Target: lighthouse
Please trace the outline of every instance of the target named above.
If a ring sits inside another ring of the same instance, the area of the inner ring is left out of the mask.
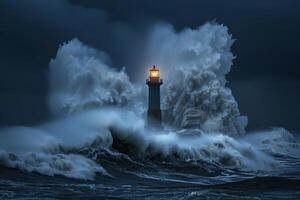
[[[147,122],[148,127],[157,127],[157,128],[161,127],[161,118],[162,120],[160,105],[160,87],[163,83],[162,79],[160,79],[159,73],[159,69],[155,66],[153,66],[153,67],[149,69],[149,76],[145,83],[149,86],[148,103]]]

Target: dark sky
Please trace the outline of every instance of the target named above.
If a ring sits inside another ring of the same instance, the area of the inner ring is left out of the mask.
[[[29,125],[45,121],[49,116],[47,105],[47,70],[50,59],[54,58],[59,44],[76,37],[85,43],[107,52],[110,56],[115,67],[128,66],[135,66],[138,55],[139,45],[142,45],[143,38],[151,24],[161,21],[170,22],[178,31],[187,27],[195,28],[207,21],[214,20],[229,27],[230,32],[236,40],[232,50],[237,57],[234,62],[233,68],[227,78],[228,84],[237,100],[242,114],[249,117],[249,130],[257,129],[272,126],[282,126],[291,131],[300,132],[300,58],[299,54],[300,42],[300,0],[169,0],[71,0],[0,0],[0,121],[0,125]],[[128,73],[133,73],[134,68],[130,68]],[[127,54],[129,48],[132,53]]]

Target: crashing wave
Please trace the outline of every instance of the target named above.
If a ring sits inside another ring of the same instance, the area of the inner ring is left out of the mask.
[[[1,131],[0,136],[0,146],[1,154],[0,159],[1,165],[9,167],[14,167],[31,172],[37,172],[48,175],[64,175],[68,177],[87,179],[92,179],[96,173],[106,174],[105,169],[97,162],[96,164],[97,157],[91,156],[83,153],[85,148],[92,149],[107,149],[113,151],[122,152],[128,155],[140,158],[173,160],[192,161],[204,161],[210,163],[215,163],[223,167],[254,170],[259,169],[269,170],[274,166],[274,162],[271,157],[262,152],[255,146],[243,140],[238,140],[220,133],[210,134],[179,134],[174,131],[169,131],[153,132],[144,129],[144,121],[137,115],[133,112],[125,109],[105,109],[90,111],[78,114],[72,117],[46,124],[30,129],[23,127],[6,129]],[[14,138],[19,138],[18,142]]]
[[[95,108],[106,105],[128,105],[134,97],[136,91],[129,79],[124,68],[120,71],[108,66],[108,59],[105,53],[85,45],[77,39],[74,39],[60,46],[57,52],[56,58],[52,59],[49,66],[50,82],[50,108],[56,113],[71,113],[80,110],[90,108]]]
[[[153,30],[148,45],[148,52],[153,60],[163,67],[163,73],[169,75],[165,77],[165,88],[163,92],[163,100],[164,116],[168,123],[183,127],[197,127],[206,132],[220,132],[235,136],[244,134],[247,123],[247,118],[240,115],[237,103],[232,94],[230,89],[225,86],[226,81],[225,76],[230,71],[234,57],[231,51],[231,47],[234,41],[229,33],[227,27],[213,23],[208,23],[196,29],[186,29],[180,32],[175,32],[171,26],[158,26]]]
[[[85,157],[80,155],[70,154],[59,154],[35,153],[29,153],[21,154],[17,155],[12,153],[2,152],[0,150],[0,164],[9,167],[17,168],[24,171],[31,172],[35,172],[46,175],[51,176],[58,175],[65,176],[70,178],[74,178],[88,180],[94,180],[96,173],[108,175],[106,171],[98,164],[94,161]]]
[[[264,150],[265,151],[274,155],[290,156],[299,157],[300,155],[300,145],[296,140],[292,133],[283,128],[273,128],[270,130],[257,132],[250,134],[248,134],[244,139],[251,143],[255,143],[259,148]]]

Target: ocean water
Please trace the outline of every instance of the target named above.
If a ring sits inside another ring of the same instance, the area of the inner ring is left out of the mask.
[[[99,117],[108,111],[80,115],[79,119],[74,118],[70,120],[55,122],[30,129],[22,127],[2,129],[1,133],[0,172],[0,199],[300,199],[300,169],[299,144],[292,134],[281,128],[267,130],[262,132],[250,133],[246,136],[237,138],[217,133],[213,134],[205,134],[198,130],[173,131],[169,130],[151,132],[130,123],[122,123],[106,132],[100,127],[92,123],[95,115]],[[70,122],[81,125],[70,128]],[[112,119],[117,119],[112,113]],[[113,124],[118,124],[115,120]]]
[[[171,161],[165,162],[148,159],[141,160],[131,158],[124,154],[112,155],[105,152],[101,152],[101,159],[98,155],[97,162],[101,163],[110,175],[97,174],[94,180],[89,181],[77,179],[67,178],[60,176],[48,176],[33,172],[24,172],[11,168],[1,167],[0,176],[0,195],[1,199],[107,199],[299,199],[300,195],[300,175],[299,170],[300,164],[299,159],[291,158],[277,158],[286,165],[286,170],[281,171],[281,173],[258,171],[248,171],[224,169],[220,167],[206,163]]]

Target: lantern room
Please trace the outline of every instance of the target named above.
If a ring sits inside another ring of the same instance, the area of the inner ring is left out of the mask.
[[[151,82],[159,82],[159,77],[160,79],[159,73],[159,69],[156,68],[156,66],[153,66],[153,67],[149,69],[149,78]]]

